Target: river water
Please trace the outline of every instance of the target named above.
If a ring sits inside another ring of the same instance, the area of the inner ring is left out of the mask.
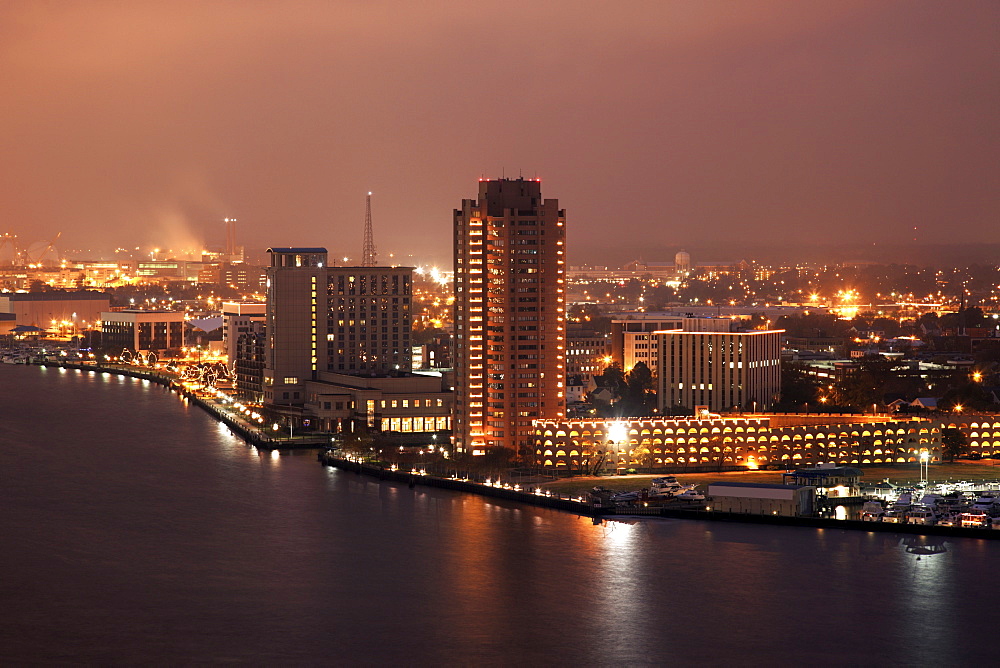
[[[178,664],[232,662],[262,664],[453,664],[654,665],[694,662],[700,665],[960,665],[996,657],[1000,542],[963,540],[923,544],[887,534],[652,519],[594,525],[589,518],[440,490],[383,483],[320,466],[312,453],[258,453],[182,398],[146,381],[80,371],[0,365],[0,659],[3,663]]]

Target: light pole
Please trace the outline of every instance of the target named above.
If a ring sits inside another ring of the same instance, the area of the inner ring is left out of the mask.
[[[921,483],[925,485],[929,482],[929,462],[930,456],[926,450],[921,452],[919,460],[920,464]]]
[[[628,430],[625,422],[621,421],[617,421],[611,425],[607,432],[609,446],[614,448],[615,462],[615,474],[617,474],[620,466],[621,448],[621,444],[628,436]]]

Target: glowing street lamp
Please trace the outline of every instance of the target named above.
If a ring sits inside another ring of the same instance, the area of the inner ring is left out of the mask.
[[[615,470],[616,474],[619,467],[621,454],[621,443],[626,440],[628,436],[628,431],[627,424],[623,421],[617,421],[610,426],[607,432],[607,441],[610,446],[615,448],[616,469]]]

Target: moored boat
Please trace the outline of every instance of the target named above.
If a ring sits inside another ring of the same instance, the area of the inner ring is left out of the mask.
[[[862,521],[878,522],[882,520],[886,512],[881,502],[877,501],[869,501],[864,503],[861,513],[861,517]]]

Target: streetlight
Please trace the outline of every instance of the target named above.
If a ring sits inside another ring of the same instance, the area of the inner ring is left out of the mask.
[[[921,483],[925,485],[929,482],[929,462],[930,456],[926,450],[921,452],[919,460],[920,466]]]
[[[627,426],[624,421],[617,421],[610,426],[607,433],[609,445],[615,448],[615,472],[617,473],[619,467],[621,454],[621,443],[627,438],[628,434]]]

